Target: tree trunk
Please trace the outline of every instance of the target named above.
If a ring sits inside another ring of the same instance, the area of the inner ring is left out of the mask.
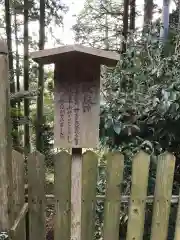
[[[135,31],[135,27],[136,13],[136,0],[130,0],[130,31],[132,35]],[[134,44],[134,35],[131,36],[131,42],[133,46]],[[134,52],[132,52],[132,59],[134,56]]]
[[[135,26],[136,12],[136,0],[130,0],[130,29],[133,33],[135,30]]]
[[[8,47],[9,61],[10,80],[10,92],[13,93],[15,92],[15,87],[13,69],[13,61],[12,44],[12,37],[11,20],[11,15],[10,2],[9,0],[5,0],[5,10],[6,26],[7,43]]]
[[[105,17],[105,41],[104,42],[106,51],[107,50],[109,50],[109,34],[108,19],[108,14],[106,14]],[[107,0],[104,0],[105,7],[107,8],[108,7],[107,4]]]
[[[178,31],[180,28],[180,0],[178,0],[177,6],[178,14]]]
[[[153,0],[145,0],[144,3],[144,28],[143,26],[144,32],[149,32],[150,27],[152,22],[153,12]]]
[[[12,38],[11,13],[10,2],[9,0],[5,0],[5,10],[6,28],[7,41],[8,49],[8,57],[9,63],[10,81],[10,92],[13,93],[15,92],[15,87],[14,74],[13,61],[12,42]],[[19,145],[18,136],[18,128],[17,119],[15,119],[16,111],[16,105],[15,101],[11,100],[11,117],[13,120],[13,124],[12,128],[13,132],[13,145],[15,146]]]
[[[17,89],[18,93],[20,90],[20,71],[19,66],[20,68],[19,63],[19,51],[18,46],[19,48],[18,38],[18,34],[17,36],[18,31],[17,16],[16,12],[14,13],[15,19],[15,24],[14,22],[15,30],[15,38],[16,54],[16,73]]]
[[[19,55],[19,51],[18,46],[19,48],[18,38],[18,34],[17,36],[18,31],[17,16],[16,11],[15,9],[14,14],[15,20],[14,18],[15,24],[14,22],[15,30],[15,39],[16,55],[16,76],[17,92],[21,91],[20,90],[20,71],[19,67],[20,69]],[[18,101],[18,119],[20,119],[21,113],[21,103],[22,102]],[[20,137],[19,134],[18,137]],[[19,141],[20,143],[20,138]]]
[[[29,57],[28,40],[28,34],[29,36],[28,29],[28,1],[26,0],[24,0],[24,90],[27,91],[29,90]],[[24,115],[27,120],[27,121],[24,126],[24,144],[25,152],[26,154],[30,152],[30,137],[29,120],[29,99],[24,99]]]
[[[37,113],[36,132],[36,147],[38,151],[42,152],[43,150],[43,134],[42,130],[43,126],[43,103],[44,85],[44,69],[42,64],[39,64],[39,70],[38,87],[39,93],[38,91],[37,104]],[[45,39],[45,0],[40,0],[40,17],[39,21],[40,25],[39,36],[39,48],[40,50],[44,49]]]
[[[126,52],[127,39],[128,35],[128,12],[129,4],[129,0],[124,0],[124,7],[123,22],[123,29],[122,36],[123,34],[122,48],[121,52],[122,54]]]
[[[162,24],[162,28],[160,33],[160,37],[163,42],[167,39],[168,35],[169,25],[169,12],[170,0],[163,0],[163,9]]]

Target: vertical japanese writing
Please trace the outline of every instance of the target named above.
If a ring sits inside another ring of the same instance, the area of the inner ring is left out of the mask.
[[[80,113],[79,98],[79,93],[80,95],[79,89],[79,85],[77,85],[74,92],[74,122],[75,120],[74,125],[74,137],[75,145],[77,146],[79,144],[80,140]]]
[[[90,112],[92,107],[92,104],[94,104],[96,99],[95,96],[95,88],[96,90],[95,86],[92,85],[87,83],[84,83],[83,86],[82,90],[83,96],[83,104],[82,102],[83,109],[83,113],[88,112]]]
[[[67,96],[67,89],[65,84],[60,85],[58,82],[58,86],[59,102],[59,116],[60,132],[60,139],[65,140],[66,135],[65,132],[65,126],[66,122],[65,124],[66,109],[65,104]]]
[[[64,139],[65,138],[64,129],[64,123],[65,109],[63,101],[62,103],[61,101],[59,105],[60,111],[60,139]]]
[[[70,85],[68,93],[69,95],[69,100],[67,109],[67,113],[68,123],[67,122],[68,126],[68,135],[67,137],[68,139],[69,144],[71,141],[72,129],[71,131],[72,127],[72,106],[73,92],[71,87]]]

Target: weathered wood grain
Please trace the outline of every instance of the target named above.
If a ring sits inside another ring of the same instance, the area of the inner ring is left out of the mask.
[[[55,174],[54,178],[55,184],[55,209],[56,213],[55,218],[55,230],[54,228],[55,234],[54,239],[57,240],[61,239],[65,240],[69,240],[70,238],[70,223],[71,217],[70,213],[71,205],[71,155],[64,151],[59,153],[55,155]]]
[[[97,176],[97,172],[98,158],[96,154],[90,151],[88,151],[83,154],[82,177],[82,226],[81,239],[92,240],[94,236],[95,217],[96,197],[96,192]]]
[[[74,240],[82,240],[81,236],[82,222],[82,176],[82,149],[80,148],[75,148],[73,149],[72,150],[72,155],[71,174],[71,238],[69,239]]]
[[[13,217],[13,202],[12,191],[13,193],[12,184],[12,155],[11,134],[10,111],[10,100],[8,70],[8,59],[7,52],[8,54],[7,46],[4,41],[1,40],[0,43],[0,207],[0,231],[7,231],[13,222],[14,218]]]
[[[26,215],[28,211],[28,203],[24,203],[24,204],[21,210],[20,210],[18,215],[15,221],[13,226],[11,227],[10,231],[10,235],[11,239],[20,239],[25,240],[26,238],[26,236],[24,236],[20,238],[17,237],[18,233],[20,235],[18,232],[19,229],[22,228],[22,222],[23,224],[24,225],[24,221],[25,221]],[[25,225],[24,227],[24,231],[25,229]]]
[[[54,91],[55,97],[55,113],[54,136],[55,140],[54,145],[58,148],[93,148],[98,147],[99,143],[99,128],[100,96],[100,67],[95,63],[86,63],[84,59],[83,67],[81,67],[80,59],[76,59],[76,61],[71,66],[71,71],[68,70],[70,62],[66,63],[66,62],[56,64],[54,77],[55,85]]]
[[[15,222],[19,215],[19,214],[25,203],[25,194],[24,190],[25,180],[25,168],[24,159],[23,155],[18,152],[13,150],[12,157],[12,165],[13,185],[13,194],[14,204],[13,208],[14,214],[14,220]],[[13,240],[17,240],[21,239],[24,240],[26,239],[25,224],[25,218],[19,223],[20,225],[18,228]]]
[[[47,64],[54,63],[68,55],[68,53],[79,53],[88,55],[92,57],[93,57],[94,61],[97,59],[101,64],[106,65],[115,66],[120,59],[120,55],[118,53],[104,50],[87,47],[81,45],[75,44],[77,45],[69,45],[51,49],[42,50],[34,52],[33,51],[30,55],[33,59],[35,61],[43,64]]]
[[[178,208],[176,220],[175,235],[174,240],[179,240],[180,238],[180,194],[179,192],[178,206]]]
[[[47,204],[50,205],[54,205],[55,201],[55,197],[54,194],[46,194]],[[131,196],[129,195],[122,195],[120,200],[122,204],[123,203],[128,203],[130,200]],[[179,195],[172,195],[171,198],[171,204],[177,204],[179,201]],[[150,205],[152,205],[154,200],[154,196],[152,195],[148,195],[150,196],[146,196],[146,203]],[[102,201],[104,201],[105,197],[105,195],[96,195],[96,199]]]
[[[161,239],[164,240],[167,238],[168,226],[169,217],[171,200],[172,191],[172,187],[174,175],[175,161],[175,157],[169,153],[164,153],[158,157],[158,162],[156,176],[156,181],[155,192],[153,208],[152,228],[151,233],[151,240],[157,240]]]
[[[45,211],[45,171],[44,156],[38,152],[34,152],[30,154],[29,153],[28,160],[28,193],[29,215],[29,239],[32,240],[38,239],[39,240],[45,240],[46,236]]]
[[[104,217],[104,228],[103,232],[104,240],[108,240],[112,239],[115,240],[119,240],[119,227],[120,219],[119,215],[120,211],[120,207],[121,201],[120,203],[121,195],[121,186],[123,178],[124,161],[124,157],[121,153],[117,152],[115,153],[110,153],[106,156],[107,162],[107,173],[106,194],[105,202]]]
[[[148,180],[149,172],[150,156],[144,152],[140,151],[133,159],[132,174],[132,180],[131,193],[129,211],[128,223],[127,234],[127,240],[138,239],[138,240],[142,240],[143,238],[144,222],[145,212],[145,208],[147,193]]]

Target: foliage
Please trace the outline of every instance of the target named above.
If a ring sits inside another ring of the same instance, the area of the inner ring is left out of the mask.
[[[178,126],[180,118],[180,97],[179,99],[180,84],[179,80],[180,74],[180,69],[179,64],[180,58],[179,35],[176,36],[174,51],[171,55],[164,55],[163,49],[159,44],[158,39],[150,35],[145,39],[135,42],[133,47],[129,47],[125,56],[120,61],[115,70],[108,70],[104,82],[102,90],[104,101],[101,105],[101,136],[103,141],[110,146],[115,147],[126,148],[126,144],[133,146],[134,150],[139,146],[148,145],[152,152],[159,153],[165,150],[177,153],[180,143]]]
[[[121,22],[123,14],[121,3],[113,1],[102,0],[104,1],[96,0],[86,0],[84,8],[77,18],[77,23],[73,27],[74,33],[75,31],[76,42],[98,48],[107,48],[107,44],[109,49],[115,49],[120,48],[121,39],[119,39],[122,26]]]
[[[45,70],[44,79],[44,85],[45,91],[44,89],[43,114],[43,122],[40,130],[42,135],[42,150],[41,150],[45,157],[46,161],[46,166],[48,167],[52,167],[53,161],[52,156],[54,152],[53,146],[54,140],[53,142],[54,135],[53,131],[54,113],[53,91],[53,74],[52,70],[49,71]],[[37,124],[38,118],[37,120],[36,109],[36,101],[34,101],[34,103],[32,107],[32,111],[31,115],[32,119],[32,124],[33,136],[32,135],[33,142],[34,147],[35,145],[35,135]],[[34,70],[37,71],[36,66],[34,66]]]
[[[41,127],[42,139],[43,144],[42,148],[42,152],[45,157],[46,165],[49,168],[51,168],[53,163],[53,153],[54,155],[53,148],[53,134],[52,127],[47,121],[45,117],[44,120],[44,121]],[[33,132],[35,132],[35,128],[37,123],[36,122],[36,116],[35,118],[32,125],[33,129]],[[35,138],[34,140],[35,135],[33,135],[32,140],[35,147]]]
[[[0,240],[4,240],[8,239],[8,235],[7,232],[1,232],[0,235]]]

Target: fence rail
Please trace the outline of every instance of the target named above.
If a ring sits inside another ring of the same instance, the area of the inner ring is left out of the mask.
[[[55,201],[55,197],[54,194],[46,194],[46,204],[49,205],[54,205]],[[120,200],[122,204],[123,203],[129,203],[130,199],[131,196],[127,195],[122,195]],[[172,195],[171,200],[170,199],[172,205],[173,204],[177,204],[179,202],[179,198],[180,196],[178,195]],[[154,199],[154,195],[148,195],[150,196],[146,196],[146,200],[145,200],[147,204],[153,204]],[[104,200],[106,196],[104,195],[96,195],[96,200],[99,201],[104,201]]]

